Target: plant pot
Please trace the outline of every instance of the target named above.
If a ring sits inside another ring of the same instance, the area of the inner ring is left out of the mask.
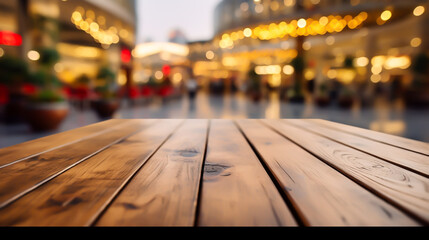
[[[49,131],[56,130],[67,116],[69,111],[69,105],[65,102],[59,102],[57,103],[30,103],[26,108],[25,113],[26,119],[33,131]]]
[[[405,102],[408,107],[425,108],[429,107],[429,92],[427,91],[411,90],[407,90],[404,95],[404,100]]]
[[[14,124],[23,123],[25,120],[24,116],[25,112],[25,105],[24,101],[20,100],[18,101],[11,101],[4,106],[4,115],[3,119],[4,123],[9,124]]]
[[[119,101],[117,100],[98,100],[93,103],[93,107],[95,111],[99,117],[104,119],[107,118],[112,118],[114,114],[118,109],[120,105]]]
[[[321,107],[325,107],[329,105],[330,103],[330,98],[326,96],[320,96],[316,97],[315,101],[317,105]]]
[[[349,97],[340,97],[338,101],[340,107],[343,108],[351,108],[353,106],[354,100],[353,98]]]

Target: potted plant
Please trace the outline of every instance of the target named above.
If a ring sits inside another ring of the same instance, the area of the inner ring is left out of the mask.
[[[303,74],[305,67],[305,62],[303,56],[298,56],[292,60],[291,64],[295,70],[294,73],[294,82],[292,88],[287,91],[287,98],[292,102],[304,102],[305,99],[304,94],[304,78]]]
[[[315,98],[316,104],[321,107],[324,107],[329,105],[330,103],[330,99],[328,85],[325,80],[323,83],[319,84],[317,90]]]
[[[255,66],[252,64],[248,73],[248,78],[247,91],[249,95],[253,102],[258,102],[261,100],[262,96],[262,83],[261,76],[257,74],[255,70]]]
[[[25,93],[25,82],[29,75],[28,66],[23,60],[16,58],[8,56],[0,57],[0,89],[1,93],[0,100],[0,104],[3,105],[3,114],[4,116],[2,120],[6,123],[10,124],[15,123],[21,123],[24,119],[24,113],[26,96]]]
[[[98,116],[103,119],[108,118],[112,118],[115,112],[119,109],[120,105],[120,100],[118,94],[118,86],[116,82],[116,75],[110,68],[106,67],[102,67],[97,75],[96,80],[95,94],[97,95],[97,99],[94,100],[92,105]]]
[[[77,78],[73,85],[73,101],[80,110],[84,110],[85,109],[89,106],[91,94],[92,85],[91,83],[91,79],[87,74],[83,74],[78,77]]]
[[[410,86],[405,92],[404,100],[407,105],[411,107],[429,107],[429,76],[428,78],[429,73],[428,69],[429,65],[429,57],[426,53],[421,53],[414,57],[411,67],[411,70],[413,74],[413,79]]]
[[[38,86],[38,90],[28,98],[28,103],[26,107],[26,118],[31,127],[35,131],[49,131],[57,129],[69,113],[69,107],[65,97],[62,91],[62,84],[53,72],[53,67],[60,57],[58,52],[54,49],[46,48],[39,49],[40,59],[38,63],[38,70],[29,78],[30,82]]]

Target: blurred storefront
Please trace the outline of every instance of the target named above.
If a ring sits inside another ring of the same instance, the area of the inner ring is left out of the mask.
[[[31,65],[40,60],[40,53],[38,49],[42,46],[56,49],[60,57],[54,68],[59,79],[66,84],[73,84],[81,77],[85,75],[94,80],[98,72],[104,66],[110,68],[117,76],[117,80],[122,86],[130,78],[132,62],[131,52],[135,45],[136,25],[135,0],[26,0],[14,1],[0,0],[0,30],[2,41],[0,45],[0,56],[11,56],[23,59]],[[11,44],[12,34],[16,34],[15,44]],[[6,36],[10,40],[3,40]]]
[[[282,0],[223,0],[215,9],[215,35],[209,47],[200,47],[200,60],[196,61],[198,72],[219,71],[224,79],[231,79],[239,85],[246,84],[250,67],[254,69],[268,89],[280,89],[294,86],[298,74],[302,75],[303,81],[302,87],[314,96],[323,94],[327,87],[331,89],[338,85],[344,91],[359,97],[363,103],[370,100],[374,95],[381,92],[391,95],[403,94],[404,89],[409,89],[422,70],[417,65],[427,66],[427,56],[429,48],[428,28],[429,18],[427,13],[428,3],[424,0],[412,0],[408,1],[396,0]],[[302,70],[297,62],[303,58]],[[427,81],[427,74],[423,78]]]

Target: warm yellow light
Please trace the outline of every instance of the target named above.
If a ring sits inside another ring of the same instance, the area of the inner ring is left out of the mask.
[[[425,12],[425,8],[422,6],[418,6],[414,9],[413,13],[415,16],[419,16],[423,14]]]
[[[156,71],[155,74],[155,78],[159,80],[161,80],[164,76],[163,72],[161,71]]]
[[[89,30],[89,26],[88,22],[84,21],[82,21],[79,25],[80,28],[85,31]]]
[[[270,65],[266,66],[256,66],[255,69],[256,74],[260,75],[264,75],[279,74],[281,73],[281,66],[277,65]]]
[[[253,36],[252,35],[252,30],[249,28],[245,28],[243,32],[244,36],[247,37]]]
[[[366,57],[360,57],[355,60],[355,65],[358,67],[364,67],[368,65],[369,63],[369,59]]]
[[[38,52],[34,50],[30,50],[27,55],[28,58],[33,61],[36,61],[40,59],[40,55],[39,52]]]
[[[380,56],[376,56],[371,59],[371,64],[375,66],[376,65],[381,66],[379,65],[383,65],[386,59],[386,57],[381,55]]]
[[[82,20],[82,16],[80,12],[76,11],[74,13],[73,11],[72,18],[73,20],[77,22]]]
[[[310,70],[306,70],[304,73],[304,78],[307,80],[311,80],[315,78],[315,74],[314,70],[308,69]]]
[[[256,4],[255,8],[255,12],[258,13],[262,13],[264,9],[264,6],[261,4]]]
[[[297,21],[297,26],[300,28],[304,28],[307,24],[306,20],[302,18]]]
[[[206,53],[206,57],[209,61],[210,60],[214,59],[215,55],[213,51],[209,50],[211,51],[207,51]]]
[[[181,73],[175,73],[173,76],[172,80],[174,85],[176,85],[180,83],[182,81],[183,77]]]
[[[4,51],[1,47],[0,50],[0,57],[4,56]]]
[[[371,68],[371,72],[376,75],[380,74],[382,71],[382,66],[378,65],[376,65]]]
[[[285,65],[283,68],[283,73],[287,75],[292,75],[294,72],[294,67],[290,65]]]
[[[97,20],[100,25],[105,25],[106,21],[106,20],[104,16],[99,16],[98,15]]]
[[[272,11],[277,11],[279,8],[279,3],[275,1],[273,1],[272,3],[271,1],[270,7]]]
[[[273,75],[269,78],[268,83],[269,83],[271,87],[279,87],[281,84],[281,75],[279,74],[275,74]]]
[[[370,82],[376,83],[380,82],[381,78],[381,75],[375,74],[377,75],[372,75],[370,79],[372,81]]]
[[[329,79],[335,79],[337,76],[337,71],[333,69],[330,69],[329,71],[328,69],[327,76]]]
[[[381,20],[385,21],[389,20],[392,16],[392,15],[391,11],[387,10],[385,10],[385,12],[384,10],[380,16]]]
[[[86,13],[86,17],[90,19],[95,19],[95,15],[94,11],[90,10],[89,9]]]
[[[413,47],[418,47],[420,46],[422,42],[421,38],[415,37],[417,38],[413,38],[410,42],[410,45]]]
[[[58,63],[54,65],[54,68],[55,72],[60,73],[64,71],[64,65],[60,63]]]
[[[350,69],[338,69],[337,74],[337,79],[343,83],[345,84],[349,84],[352,83],[355,78],[357,73],[354,70]]]
[[[395,68],[406,69],[411,65],[411,61],[409,57],[405,56],[400,56],[402,57],[390,57],[385,61],[384,66],[387,69],[393,69]]]
[[[326,17],[324,16],[319,19],[319,23],[321,26],[325,26],[329,23],[329,19]]]
[[[97,32],[99,30],[99,26],[96,22],[92,22],[89,26],[90,30],[94,32]]]
[[[335,42],[335,38],[332,36],[328,36],[325,40],[326,44],[329,45],[333,45]]]
[[[129,32],[125,29],[121,29],[119,33],[120,37],[123,38],[127,38],[129,36]]]
[[[311,49],[312,46],[310,42],[307,41],[302,44],[302,48],[307,51]]]
[[[284,5],[288,7],[290,7],[294,5],[295,5],[295,0],[284,0]]]
[[[127,76],[125,71],[120,71],[120,72],[117,79],[117,83],[121,86],[125,85],[127,82]]]

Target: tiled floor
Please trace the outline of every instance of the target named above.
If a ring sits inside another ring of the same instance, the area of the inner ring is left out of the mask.
[[[158,100],[132,107],[125,103],[115,116],[116,118],[198,118],[219,119],[223,118],[232,119],[253,118],[251,119],[266,118],[276,119],[281,118],[320,118],[392,134],[422,141],[429,142],[429,110],[415,109],[407,109],[399,102],[391,103],[380,98],[376,102],[373,107],[364,108],[357,106],[349,110],[344,110],[333,104],[322,109],[310,103],[296,104],[279,101],[278,96],[273,93],[267,98],[258,103],[249,102],[242,94],[219,96],[210,96],[201,92],[193,103],[186,97],[162,103]],[[53,132],[35,133],[30,130],[26,124],[8,125],[0,125],[0,148],[6,147],[48,135],[72,129],[100,121],[92,110],[81,111],[72,107],[68,116],[59,129]]]

